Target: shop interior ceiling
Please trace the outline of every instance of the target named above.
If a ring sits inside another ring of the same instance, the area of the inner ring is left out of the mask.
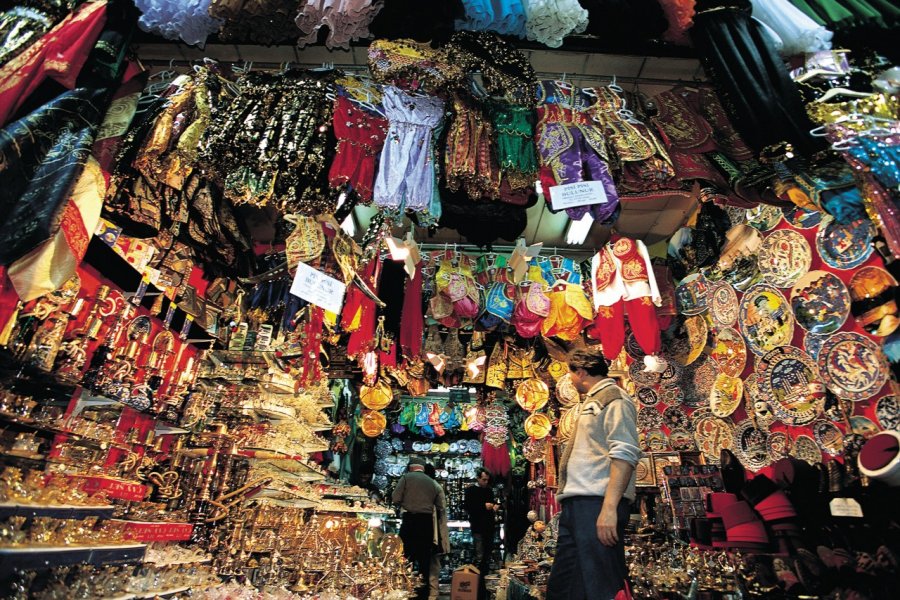
[[[609,84],[614,75],[619,84],[629,90],[636,89],[651,97],[682,82],[705,82],[705,75],[698,59],[684,56],[659,56],[588,51],[534,49],[521,49],[529,58],[539,78],[557,79],[563,77],[577,87]],[[355,72],[366,71],[367,46],[359,46],[346,50],[329,50],[323,46],[308,46],[301,50],[292,45],[274,46],[243,45],[210,43],[202,49],[155,38],[151,41],[142,40],[134,46],[139,59],[151,70],[185,67],[205,57],[244,68],[278,70],[289,64],[303,68],[316,68],[324,65]],[[669,237],[683,224],[697,206],[696,198],[681,194],[654,200],[624,202],[616,228],[619,233],[652,244]],[[564,212],[554,214],[547,209],[545,202],[541,201],[527,210],[527,225],[523,235],[528,244],[542,242],[545,247],[573,251],[583,251],[598,247],[607,241],[611,228],[594,223],[583,244],[571,245],[566,240],[569,220]],[[255,240],[264,243],[272,239],[275,214],[247,214],[247,224]],[[421,243],[471,245],[455,230],[442,228],[434,232],[419,228],[415,238]],[[357,206],[353,213],[358,238],[364,232],[376,210],[367,206]]]

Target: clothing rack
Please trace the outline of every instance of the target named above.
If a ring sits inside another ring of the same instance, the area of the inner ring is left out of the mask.
[[[557,72],[535,72],[536,78],[540,80],[549,79],[553,80],[565,78],[570,81],[574,80],[596,82],[608,82],[615,79],[617,83],[641,85],[673,86],[686,85],[697,87],[713,87],[712,82],[696,79],[692,80],[637,76],[633,77],[610,74],[567,72],[563,73]],[[279,71],[291,67],[322,68],[321,63],[248,61],[240,60],[216,60],[222,64],[228,64],[241,66],[248,65],[256,70]],[[187,70],[198,64],[202,63],[202,59],[191,60],[181,59],[139,58],[140,63],[147,67],[166,67],[170,69],[180,69]],[[364,65],[332,63],[328,63],[331,68],[350,73],[368,73],[368,67]],[[640,68],[641,72],[646,64],[646,58]]]

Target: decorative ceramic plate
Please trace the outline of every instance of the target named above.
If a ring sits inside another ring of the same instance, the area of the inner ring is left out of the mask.
[[[645,443],[645,447],[649,449],[652,452],[660,452],[669,449],[669,439],[663,431],[659,429],[654,429],[646,433],[644,437]]]
[[[757,427],[751,420],[744,420],[737,425],[734,432],[734,451],[744,467],[752,471],[757,471],[770,464],[770,458],[768,450],[768,431]]]
[[[682,429],[675,429],[670,431],[669,438],[669,443],[672,449],[676,451],[690,451],[696,449],[696,444],[692,434],[688,430]]]
[[[825,417],[833,422],[837,423],[846,424],[848,417],[854,412],[854,402],[846,398],[838,398],[826,388],[826,396],[823,413]]]
[[[768,235],[763,242],[758,257],[759,270],[766,282],[780,288],[790,287],[806,274],[811,266],[812,258],[810,247],[804,236],[794,230],[776,230]]]
[[[681,404],[684,399],[684,391],[680,386],[674,385],[666,385],[660,387],[658,391],[661,402],[667,405],[673,406]]]
[[[636,396],[638,401],[642,407],[652,407],[659,403],[659,397],[655,389],[650,387],[639,387],[636,392]]]
[[[693,363],[701,354],[706,344],[708,333],[708,324],[704,317],[698,315],[685,319],[683,329],[679,329],[679,336],[674,339],[668,350],[674,360],[683,366]]]
[[[694,273],[684,278],[677,287],[675,293],[677,306],[680,313],[689,316],[701,314],[707,310],[709,283],[701,273]]]
[[[828,388],[839,397],[848,398],[854,401],[860,401],[870,398],[880,390],[887,380],[889,368],[880,348],[871,340],[860,334],[852,332],[839,332],[831,337],[823,344],[818,357],[819,370]]]
[[[776,431],[774,432],[770,432],[767,439],[767,451],[772,462],[774,462],[788,455],[789,437],[782,431]]]
[[[625,350],[630,357],[637,361],[643,360],[643,359],[646,354],[640,346],[632,332],[629,332],[626,338],[625,345]]]
[[[629,367],[629,377],[637,384],[647,386],[657,385],[660,380],[661,374],[655,372],[645,371],[645,366],[643,361],[633,361]]]
[[[680,387],[684,390],[683,404],[690,407],[708,406],[710,395],[719,369],[717,363],[708,356],[704,356],[686,370],[684,380]]]
[[[846,320],[850,312],[851,299],[848,289],[836,275],[826,271],[816,270],[806,274],[796,283],[791,292],[791,305],[797,324],[807,332],[818,335],[826,335],[838,331]]]
[[[804,338],[804,349],[811,358],[818,361],[818,355],[822,345],[827,340],[829,336],[823,336],[807,333]]]
[[[563,407],[570,407],[576,404],[580,401],[580,395],[574,385],[571,378],[571,373],[566,373],[556,380],[556,394],[560,404]]]
[[[729,420],[720,419],[710,414],[699,418],[694,421],[694,438],[698,448],[704,455],[709,462],[718,464],[720,451],[724,449],[733,449],[734,433],[733,423]]]
[[[758,374],[755,372],[747,376],[744,380],[744,387],[745,409],[746,413],[754,418],[759,426],[767,426],[774,422],[776,418],[769,405],[761,398],[758,383]]]
[[[536,378],[530,378],[521,382],[516,389],[515,396],[516,403],[524,410],[531,412],[539,410],[548,403],[550,395],[549,388],[543,380]]]
[[[666,369],[661,373],[660,384],[663,385],[670,385],[680,381],[683,370],[682,366],[673,360],[668,360],[663,357],[658,358],[666,363]]]
[[[757,284],[750,288],[741,301],[739,323],[741,332],[745,338],[750,349],[755,355],[762,355],[777,347],[790,344],[794,330],[793,314],[787,301],[780,291],[768,284]]]
[[[819,420],[812,424],[812,431],[816,441],[824,452],[831,456],[836,456],[842,453],[843,449],[843,440],[844,436],[842,431],[830,421],[823,420]]]
[[[800,435],[793,440],[790,455],[798,459],[803,460],[812,466],[822,461],[822,453],[818,445],[814,439],[806,435]]]
[[[759,391],[761,397],[771,408],[781,421],[790,425],[802,425],[812,422],[822,413],[825,397],[825,387],[820,381],[816,366],[812,359],[801,350],[790,346],[782,346],[769,352],[759,360],[757,366]]]
[[[576,405],[563,411],[558,423],[556,436],[558,442],[565,442],[570,438],[573,431],[581,410],[580,406]]]
[[[883,268],[874,266],[865,266],[855,271],[848,284],[851,299],[856,305],[854,315],[856,323],[868,333],[880,337],[890,336],[900,325],[896,300],[898,281]]]
[[[743,338],[740,333],[730,327],[719,331],[716,336],[716,340],[714,350],[712,356],[719,365],[723,373],[732,377],[739,377],[744,370],[746,365],[747,355],[746,345]]]
[[[823,212],[812,210],[806,210],[795,205],[790,207],[782,207],[782,212],[785,220],[794,227],[800,229],[811,229],[817,227],[823,219]]]
[[[758,206],[747,210],[746,214],[747,224],[761,231],[766,231],[770,230],[774,227],[782,220],[783,216],[782,212],[780,208],[765,204],[759,204]]]
[[[859,453],[866,442],[866,438],[861,435],[853,433],[847,433],[844,437],[844,452],[843,450],[845,464],[856,464]]]
[[[868,259],[874,248],[872,240],[875,235],[874,226],[869,219],[862,219],[846,225],[840,224],[830,216],[826,216],[821,222],[816,241],[818,251],[822,259],[828,266],[839,269],[851,269],[860,265]]]
[[[715,323],[720,327],[731,327],[737,320],[739,307],[737,295],[733,287],[727,281],[722,281],[711,286],[709,297],[709,311]]]
[[[663,414],[663,423],[671,430],[681,429],[684,430],[691,428],[691,420],[683,410],[678,406],[673,406],[666,408]]]
[[[636,424],[638,429],[643,430],[658,429],[663,423],[663,415],[654,407],[644,407],[638,411]]]
[[[716,377],[710,396],[710,407],[714,415],[723,418],[730,416],[740,406],[743,396],[743,383],[741,379],[736,377],[732,377],[724,373],[719,373]]]
[[[884,430],[900,431],[900,398],[895,395],[888,395],[879,399],[876,406],[875,414],[879,423]]]
[[[849,419],[850,426],[853,433],[861,436],[866,439],[869,439],[881,431],[881,429],[870,419],[864,416],[860,416],[851,416]]]

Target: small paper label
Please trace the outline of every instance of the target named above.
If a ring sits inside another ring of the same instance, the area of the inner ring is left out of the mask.
[[[334,313],[340,313],[347,286],[342,282],[321,272],[306,264],[301,262],[298,266],[290,291],[294,295],[324,309]]]
[[[561,210],[574,207],[597,204],[604,204],[608,202],[608,198],[604,188],[603,182],[597,181],[586,181],[563,185],[553,186],[550,189],[551,204],[554,210]]]
[[[863,518],[863,512],[859,503],[854,498],[842,498],[838,497],[831,500],[829,504],[830,510],[832,516]]]

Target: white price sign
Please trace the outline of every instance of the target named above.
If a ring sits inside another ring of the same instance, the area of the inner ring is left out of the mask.
[[[555,211],[580,206],[598,204],[604,204],[609,201],[602,182],[598,181],[585,181],[574,183],[554,186],[550,187],[550,191],[551,205]]]
[[[290,293],[302,299],[333,313],[340,313],[347,286],[342,282],[319,271],[300,261],[297,267],[297,271],[291,286]]]

